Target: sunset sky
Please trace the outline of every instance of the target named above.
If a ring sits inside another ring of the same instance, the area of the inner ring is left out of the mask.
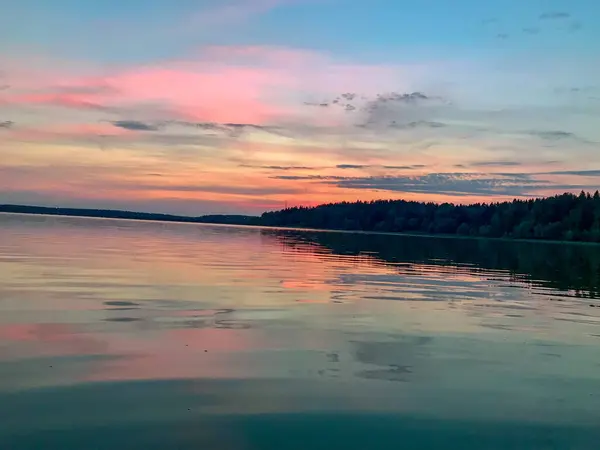
[[[348,200],[386,198],[462,202],[500,200],[600,188],[600,2],[596,0],[135,0],[0,0],[0,203],[111,208],[196,215],[208,213],[255,213],[289,206]]]

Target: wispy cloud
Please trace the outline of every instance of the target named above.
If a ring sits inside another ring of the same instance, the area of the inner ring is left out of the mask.
[[[360,189],[399,192],[438,194],[462,196],[512,196],[523,197],[536,195],[540,192],[549,189],[557,189],[556,185],[547,180],[531,178],[525,174],[485,174],[451,173],[433,173],[421,176],[398,176],[350,178],[328,181],[338,187],[346,189]],[[562,185],[560,189],[578,189],[583,185]]]
[[[198,27],[208,27],[213,28],[218,27],[235,25],[276,8],[288,4],[295,3],[290,0],[220,0],[198,11],[187,18],[186,25],[192,29]]]
[[[244,164],[240,164],[239,167],[247,168],[251,168],[264,169],[272,171],[292,171],[296,170],[301,171],[314,170],[323,169],[318,167],[304,166],[291,166],[269,165],[260,165]]]
[[[441,122],[422,120],[414,121],[403,124],[399,123],[394,120],[392,120],[389,125],[391,128],[402,129],[428,128],[442,128],[448,125]]]
[[[12,121],[0,121],[0,129],[8,129],[13,127],[14,126],[14,122]]]
[[[119,120],[117,121],[113,121],[112,123],[114,126],[128,130],[143,131],[158,131],[160,127],[158,125],[154,125],[147,123],[139,121],[131,120]]]
[[[559,171],[547,172],[547,174],[562,175],[572,175],[586,177],[600,177],[600,169],[594,169],[590,170],[571,170]]]
[[[113,187],[117,187],[129,191],[139,191],[150,192],[154,191],[174,193],[175,192],[180,192],[216,194],[231,194],[243,196],[270,196],[280,194],[291,195],[301,193],[301,190],[292,186],[267,186],[263,187],[239,185],[213,184],[176,184],[166,183],[162,184],[154,183],[122,183],[121,186],[113,184]]]
[[[546,188],[550,186],[547,181],[537,180],[517,174],[483,174],[461,173],[431,173],[426,175],[416,176],[384,176],[352,177],[330,176],[279,176],[278,179],[299,180],[311,180],[334,185],[342,189],[436,194],[447,194],[460,196],[473,195],[525,196],[533,194],[537,188]]]
[[[571,14],[567,12],[561,11],[549,11],[551,12],[546,12],[541,14],[539,17],[542,20],[552,20],[567,19],[571,17]]]
[[[336,168],[341,169],[362,169],[370,167],[371,166],[366,165],[346,164],[338,164],[336,167]]]
[[[400,165],[402,166],[394,165],[384,165],[383,167],[384,169],[401,170],[408,170],[421,169],[426,167],[426,165],[420,164],[415,164],[413,165]]]
[[[552,140],[556,140],[571,139],[576,137],[573,133],[560,130],[550,130],[548,131],[532,131],[531,134],[539,137],[543,139]]]
[[[471,163],[470,166],[475,167],[508,167],[519,166],[523,165],[523,163],[519,161],[482,161],[484,162],[479,162]]]

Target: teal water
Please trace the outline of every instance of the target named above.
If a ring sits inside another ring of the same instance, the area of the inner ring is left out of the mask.
[[[600,246],[305,232],[254,228],[37,216],[0,215],[0,449],[377,449],[598,449],[600,434]]]

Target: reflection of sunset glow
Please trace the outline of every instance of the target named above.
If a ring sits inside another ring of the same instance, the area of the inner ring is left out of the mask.
[[[446,340],[467,339],[498,345],[530,339],[555,340],[571,344],[590,345],[600,317],[571,315],[577,309],[576,300],[565,296],[561,302],[548,303],[544,293],[538,294],[524,280],[505,271],[451,263],[443,260],[387,262],[374,248],[357,246],[353,251],[340,252],[323,237],[346,242],[351,249],[359,242],[356,235],[341,233],[309,233],[259,228],[56,217],[5,215],[0,236],[0,341],[0,361],[32,367],[28,379],[8,381],[18,387],[128,380],[307,378],[318,380],[351,380],[361,376],[386,376],[385,372],[357,359],[356,340],[390,340],[432,335],[434,344],[443,347]],[[561,320],[560,331],[554,324]]]

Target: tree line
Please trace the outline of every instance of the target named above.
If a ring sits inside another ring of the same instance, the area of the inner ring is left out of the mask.
[[[473,236],[482,237],[600,242],[600,194],[597,190],[593,195],[582,191],[579,195],[568,193],[545,198],[492,203],[462,204],[424,202],[397,200],[381,200],[366,202],[346,202],[326,204],[315,207],[294,207],[276,211],[263,213],[260,217],[239,215],[213,215],[194,217],[164,214],[98,209],[60,208],[18,205],[0,205],[0,212],[77,216],[201,223],[211,223],[346,230]]]
[[[364,201],[326,204],[315,207],[293,207],[278,211],[263,213],[259,220],[260,225],[272,226],[388,232],[439,234],[501,238],[560,240],[573,241],[600,242],[600,194],[597,190],[594,194],[582,192],[578,195],[567,193],[544,198],[464,205],[460,204],[391,200]]]

